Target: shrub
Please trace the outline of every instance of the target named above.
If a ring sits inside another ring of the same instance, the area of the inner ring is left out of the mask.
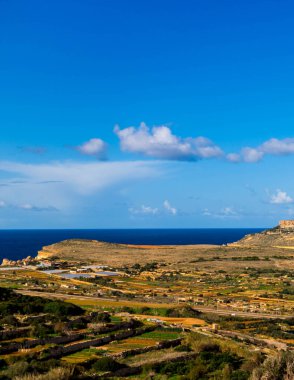
[[[44,312],[50,313],[59,316],[67,315],[71,315],[71,316],[83,314],[83,310],[79,307],[78,306],[60,301],[50,301],[45,304],[44,308]]]
[[[15,379],[15,377],[20,376],[22,376],[26,374],[29,368],[29,364],[25,361],[19,361],[11,365],[5,370],[2,373],[3,375],[8,377],[9,378]]]
[[[268,357],[261,366],[254,370],[250,379],[253,380],[265,380],[263,379],[272,380],[292,380],[294,377],[294,354],[290,352],[284,352],[278,354],[274,356]]]
[[[67,380],[74,379],[73,370],[72,368],[67,368],[59,367],[51,370],[47,373],[42,375],[36,374],[29,374],[22,376],[18,376],[13,379],[16,380]]]
[[[6,368],[7,364],[5,360],[1,359],[0,360],[0,370]]]
[[[113,358],[109,357],[104,357],[100,359],[93,364],[92,369],[93,369],[98,372],[113,372],[123,367],[120,363],[116,362]]]
[[[93,318],[93,322],[102,322],[107,323],[111,322],[111,318],[110,314],[109,314],[105,312],[101,312],[103,313],[99,313]]]

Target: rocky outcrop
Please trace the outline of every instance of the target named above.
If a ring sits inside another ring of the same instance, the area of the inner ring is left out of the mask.
[[[23,266],[35,264],[35,259],[30,256],[28,256],[28,257],[21,260],[10,260],[6,258],[3,259],[2,262],[1,266],[6,266],[10,267],[17,266]]]

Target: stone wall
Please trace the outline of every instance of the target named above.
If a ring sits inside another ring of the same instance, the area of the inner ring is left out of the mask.
[[[4,340],[8,340],[27,336],[31,329],[30,327],[23,327],[25,328],[20,328],[13,330],[6,330],[0,331],[0,341]]]
[[[119,359],[127,357],[149,352],[179,346],[182,342],[183,338],[179,338],[177,339],[164,341],[160,342],[153,346],[147,346],[142,348],[138,348],[124,351],[117,354],[110,355],[115,359]]]
[[[95,339],[86,341],[66,346],[58,346],[47,349],[43,353],[46,351],[46,359],[53,358],[58,358],[62,356],[67,355],[86,349],[97,346],[108,344],[115,340],[123,340],[133,336],[140,335],[147,332],[153,331],[155,328],[155,326],[148,327],[144,327],[134,330],[129,329],[116,334],[111,335],[100,338]]]
[[[71,334],[73,335],[55,337],[49,338],[40,339],[26,340],[22,342],[13,342],[5,344],[0,345],[0,355],[8,354],[16,351],[23,350],[27,350],[31,348],[35,347],[39,345],[54,344],[61,344],[61,345],[70,343],[84,338],[84,334]]]

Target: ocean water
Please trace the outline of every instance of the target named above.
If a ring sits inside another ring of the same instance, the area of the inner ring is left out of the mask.
[[[247,234],[259,232],[263,229],[227,229],[109,229],[87,230],[0,230],[0,260],[7,258],[12,260],[21,259],[30,256],[35,256],[42,247],[48,245],[67,239],[77,238],[86,239],[91,239],[116,243],[155,245],[169,245],[210,244],[225,244],[236,241]]]

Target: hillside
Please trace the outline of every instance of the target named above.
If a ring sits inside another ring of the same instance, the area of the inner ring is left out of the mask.
[[[294,226],[290,225],[284,228],[285,221],[281,221],[277,227],[263,231],[260,233],[246,235],[245,237],[234,243],[228,245],[231,247],[266,247],[279,248],[294,249]]]
[[[191,257],[191,253],[196,250],[204,253],[208,250],[212,250],[218,247],[213,245],[181,246],[159,246],[137,245],[117,244],[98,241],[94,240],[74,239],[70,239],[47,246],[38,252],[37,260],[42,260],[56,257],[62,260],[67,260],[81,262],[96,263],[108,265],[112,265],[121,264],[130,265],[136,262],[145,263],[153,261],[170,262],[179,261],[179,253],[183,259]]]

